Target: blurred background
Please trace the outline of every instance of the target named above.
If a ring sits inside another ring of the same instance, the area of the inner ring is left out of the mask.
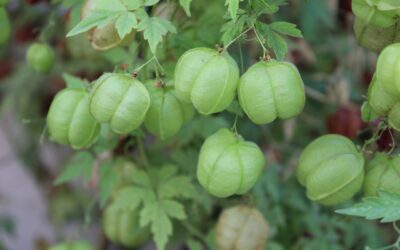
[[[79,1],[21,0],[11,0],[7,7],[11,21],[12,33],[9,43],[0,50],[0,250],[28,250],[45,249],[56,242],[72,239],[88,239],[99,249],[126,249],[106,241],[101,229],[100,210],[93,203],[97,188],[98,173],[94,170],[89,183],[78,179],[67,184],[52,185],[56,178],[75,153],[71,149],[49,142],[45,129],[45,118],[50,104],[55,94],[65,86],[63,73],[93,81],[105,71],[112,71],[116,64],[127,62],[139,53],[133,45],[128,48],[118,48],[102,53],[95,51],[83,35],[67,39],[65,35],[79,20]],[[351,10],[351,0],[293,0],[273,18],[297,23],[305,38],[289,40],[289,52],[288,59],[298,66],[306,85],[307,99],[306,109],[298,119],[257,127],[243,117],[238,123],[239,132],[246,138],[261,144],[267,155],[268,169],[252,192],[251,198],[268,220],[271,228],[270,243],[267,249],[362,249],[368,245],[374,249],[389,244],[397,238],[390,225],[386,227],[373,222],[336,215],[332,209],[321,207],[308,201],[293,175],[299,153],[313,138],[326,133],[340,133],[354,140],[360,145],[371,136],[370,127],[361,120],[360,109],[375,68],[376,54],[358,46],[353,30],[353,16]],[[198,149],[204,139],[219,127],[229,127],[235,117],[229,113],[211,117],[196,116],[177,137],[183,147],[175,150],[170,158],[174,163],[188,166],[188,174],[194,174]],[[216,0],[201,0],[194,9],[194,16],[198,19],[196,33],[189,36],[198,38],[198,44],[185,43],[189,33],[172,38],[173,43],[181,45],[174,53],[178,55],[188,48],[200,45],[212,47],[219,42],[221,34],[219,30],[223,22],[220,17],[225,13],[224,1],[219,0],[219,8],[206,8],[207,4]],[[25,56],[28,46],[40,39],[45,40],[56,50],[57,58],[55,68],[47,75],[38,74],[27,66]],[[261,52],[257,44],[243,44],[243,70],[256,61]],[[204,197],[209,210],[208,224],[212,226],[222,206]],[[150,151],[160,147],[152,138],[146,138],[146,145]],[[384,149],[390,144],[389,137],[383,136],[377,144]],[[177,242],[171,249],[187,249],[187,245]],[[149,242],[141,249],[154,249],[153,243]],[[238,59],[237,46],[231,48],[234,57]],[[211,228],[204,225],[202,230],[206,233]],[[168,61],[177,60],[166,58],[165,63],[168,72]]]

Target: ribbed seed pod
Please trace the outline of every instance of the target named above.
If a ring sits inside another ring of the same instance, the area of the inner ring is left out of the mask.
[[[218,197],[227,197],[236,194],[241,194],[245,193],[254,186],[262,172],[265,163],[265,159],[264,155],[260,149],[255,143],[249,142],[244,140],[227,129],[221,129],[216,133],[207,138],[202,147],[200,153],[197,171],[197,177],[201,185],[211,194]]]
[[[219,218],[217,226],[216,238],[218,250],[264,250],[267,242],[269,230],[268,224],[264,217],[256,208],[244,206],[237,206],[231,208],[225,209]]]
[[[400,130],[400,98],[395,95],[386,92],[379,80],[374,76],[368,90],[368,102],[373,111],[380,116],[384,116],[388,118],[389,125],[397,130]]]
[[[68,145],[76,149],[87,147],[97,138],[100,130],[100,125],[89,112],[89,108],[88,95],[86,91],[82,89],[77,89],[67,88],[58,93],[51,104],[47,117],[47,125],[51,139],[61,144]]]
[[[147,112],[150,106],[150,97],[148,91],[141,82],[129,75],[123,74],[111,74],[107,73],[98,79],[90,94],[90,111],[97,121],[104,123],[109,123],[111,128],[115,133],[126,134],[131,132],[141,126],[145,118]]]
[[[40,73],[48,73],[53,67],[55,59],[55,55],[54,51],[51,47],[46,44],[40,43],[36,43],[32,45],[28,48],[27,55],[27,61],[30,67],[34,69],[36,71]]]
[[[365,179],[364,184],[364,192],[365,196],[377,196],[379,191],[400,194],[400,157],[391,158],[391,157],[385,154],[381,153],[377,153],[367,166],[367,170]]]
[[[188,51],[181,56],[176,66],[174,80],[177,96],[182,100],[189,103],[193,103],[194,107],[202,114],[207,115],[220,112],[226,109],[231,103],[235,95],[239,77],[239,70],[237,64],[227,52],[220,53],[214,50],[206,48],[196,48]]]
[[[352,9],[355,16],[359,19],[367,24],[371,24],[377,27],[383,28],[395,25],[398,20],[398,16],[396,12],[392,10],[390,11],[382,11],[377,8],[377,0],[371,5],[370,3],[373,1],[361,0],[352,0]]]
[[[49,250],[94,250],[94,248],[89,242],[85,241],[77,241],[75,242],[62,243],[51,247],[50,248]]]
[[[146,115],[145,124],[146,129],[163,140],[167,139],[177,134],[185,123],[193,116],[193,109],[192,105],[181,101],[176,96],[175,90],[173,86],[155,86],[158,84],[152,83],[148,83],[146,86],[150,94],[151,100],[151,105],[149,110]]]
[[[269,62],[260,62],[250,67],[246,73],[241,78],[239,84],[238,93],[240,104],[247,115],[255,124],[266,124],[272,122],[277,118],[286,119],[294,117],[301,113],[305,104],[305,94],[303,81],[297,69],[293,64],[286,62],[279,62],[271,59]]]
[[[362,155],[351,141],[344,136],[336,135],[326,135],[317,139],[307,146],[300,156],[299,165],[297,171],[297,177],[301,185],[305,186],[308,198],[321,204],[326,205],[336,205],[351,198],[361,189],[364,178],[364,159]]]
[[[121,44],[124,44],[130,41],[134,40],[135,32],[133,31],[129,34],[123,39],[121,39],[115,27],[115,20],[108,23],[101,27],[97,27],[92,29],[87,33],[94,49],[104,51],[115,47]],[[81,18],[82,20],[87,17],[96,10],[96,0],[86,0],[83,6],[81,13]]]
[[[379,52],[387,46],[393,43],[400,42],[400,32],[399,27],[395,25],[383,28],[379,27],[369,24],[369,25],[357,18],[356,17],[354,24],[354,30],[359,44],[363,47],[374,51]]]
[[[395,95],[400,96],[400,43],[396,43],[388,46],[383,50],[379,56],[377,63],[377,67],[376,72],[377,78],[381,83],[383,87],[387,92]]]
[[[135,247],[140,245],[144,243],[148,239],[150,235],[150,231],[149,227],[141,228],[139,225],[139,214],[134,210],[119,210],[111,205],[112,206],[107,207],[103,213],[103,229],[105,234],[107,238],[116,243],[122,244],[123,246],[130,247]]]
[[[2,46],[6,44],[9,40],[11,31],[11,28],[9,19],[8,14],[6,9],[2,7],[0,7],[0,46]]]

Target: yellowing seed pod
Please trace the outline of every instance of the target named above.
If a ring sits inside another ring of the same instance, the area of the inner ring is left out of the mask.
[[[365,196],[377,196],[378,192],[382,191],[392,193],[400,194],[400,157],[391,158],[390,156],[382,153],[377,153],[367,166],[367,170],[365,179],[364,184],[364,192]]]
[[[381,83],[386,92],[400,96],[400,43],[396,43],[388,46],[383,50],[379,56],[377,64],[376,74],[377,78]]]
[[[115,27],[115,20],[110,22],[101,27],[97,27],[92,29],[87,33],[94,49],[104,51],[102,50],[107,50],[115,47],[121,44],[122,45],[128,43],[133,40],[135,36],[135,32],[133,31],[129,34],[123,39],[121,39]],[[81,12],[81,16],[82,20],[90,15],[96,11],[96,0],[86,0],[84,4]]]
[[[364,178],[364,160],[363,155],[359,152],[355,146],[348,138],[338,135],[325,135],[315,140],[305,148],[300,157],[299,164],[297,171],[297,177],[301,185],[305,186],[307,192],[307,196],[310,200],[315,201],[323,205],[337,205],[351,198],[361,189]]]
[[[89,108],[88,95],[86,91],[82,89],[75,89],[69,88],[63,90],[57,94],[50,107],[47,117],[47,125],[51,139],[61,144],[68,145],[76,149],[87,147],[97,138],[100,129],[100,125],[89,112]]]
[[[90,111],[96,120],[102,123],[109,123],[111,128],[115,133],[122,134],[127,134],[138,128],[143,122],[150,106],[150,97],[148,91],[141,82],[129,75],[123,74],[111,74],[107,73],[98,79],[90,94]]]
[[[189,103],[193,103],[194,107],[202,114],[207,115],[220,112],[226,109],[230,105],[233,100],[237,86],[239,77],[239,70],[237,64],[227,52],[220,53],[214,50],[207,48],[196,48],[188,51],[182,55],[177,64],[175,70],[174,81],[177,95],[181,100]]]
[[[216,238],[218,250],[263,250],[267,242],[269,229],[268,224],[263,215],[255,208],[244,206],[237,206],[231,208],[225,209],[219,218],[217,226]]]
[[[197,169],[197,177],[201,185],[211,194],[218,197],[227,197],[236,194],[243,194],[249,191],[257,181],[262,172],[265,163],[265,159],[264,155],[260,149],[255,143],[249,142],[244,140],[227,129],[221,129],[216,133],[207,138],[201,149]]]
[[[120,210],[116,208],[111,205],[104,210],[103,217],[103,229],[107,238],[116,243],[122,244],[123,246],[130,247],[135,247],[140,245],[147,241],[149,237],[150,233],[149,227],[141,228],[139,224],[139,215],[137,211],[133,210]]]
[[[193,116],[193,109],[192,105],[181,101],[176,96],[175,90],[173,86],[159,86],[154,83],[148,83],[146,86],[150,94],[151,100],[151,106],[146,116],[145,123],[146,129],[163,140],[167,139],[177,134],[184,124],[186,122]]]
[[[368,90],[368,102],[373,111],[380,116],[383,116],[388,118],[389,125],[395,129],[400,131],[400,99],[397,95],[386,92],[381,83],[378,79],[374,76]]]
[[[395,25],[398,20],[398,16],[396,12],[392,10],[388,11],[379,10],[378,7],[379,1],[357,0],[352,0],[352,9],[355,16],[367,24],[371,24],[377,27],[381,27],[382,28],[391,26]]]
[[[286,119],[294,117],[300,114],[304,107],[305,103],[305,93],[303,81],[297,69],[293,64],[286,62],[279,62],[271,59],[269,62],[260,62],[250,67],[246,73],[241,78],[239,84],[238,93],[240,104],[243,109],[249,118],[256,124],[266,124],[272,122],[277,118]]]

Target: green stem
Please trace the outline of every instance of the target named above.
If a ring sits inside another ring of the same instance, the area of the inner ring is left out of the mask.
[[[230,46],[241,37],[255,27],[253,26],[250,27],[241,33],[231,41],[225,46],[224,50],[227,50],[229,47]]]
[[[143,64],[134,70],[134,72],[138,72],[146,66],[156,59],[156,58],[154,55],[153,57]]]
[[[142,159],[144,165],[146,168],[150,166],[149,161],[146,154],[144,147],[143,142],[141,138],[138,138],[137,140],[140,154],[141,158],[141,161]]]
[[[182,223],[182,224],[188,231],[188,232],[196,238],[202,241],[205,246],[210,247],[207,242],[206,240],[206,236],[199,230],[192,225],[191,225],[189,221],[185,220],[180,222]]]
[[[267,57],[266,56],[267,53],[268,55],[268,49],[266,49],[266,48],[263,41],[262,41],[258,32],[256,28],[253,26],[255,34],[259,43],[263,50],[263,58]]]

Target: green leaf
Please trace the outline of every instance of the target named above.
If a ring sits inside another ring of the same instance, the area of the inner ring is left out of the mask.
[[[162,37],[166,35],[168,32],[175,33],[176,33],[176,29],[170,21],[157,17],[150,17],[152,18],[147,17],[147,18],[142,19],[138,26],[138,31],[143,31],[145,40],[147,40],[150,46],[152,53],[156,52],[157,45],[162,41]]]
[[[94,0],[93,3],[94,4],[93,9],[95,12],[100,11],[122,12],[123,12],[127,10],[122,1],[120,0]],[[128,0],[131,1],[133,0]]]
[[[76,35],[83,33],[95,27],[104,25],[113,19],[117,17],[120,13],[121,12],[106,11],[102,11],[98,10],[100,11],[96,11],[91,14],[86,18],[80,21],[72,30],[68,32],[67,37],[75,36]]]
[[[187,246],[189,249],[190,250],[203,250],[203,248],[202,244],[198,241],[191,239],[190,238],[187,242]]]
[[[392,222],[400,220],[400,195],[391,193],[381,192],[378,197],[367,197],[362,200],[362,202],[355,205],[349,208],[337,210],[336,213],[347,215],[355,216],[364,217],[369,220],[381,219],[380,222],[385,223]]]
[[[122,189],[116,194],[115,199],[113,203],[113,207],[114,205],[116,209],[128,210],[132,210],[137,209],[140,205],[146,198],[145,196],[150,194],[151,195],[148,189],[141,188],[134,186],[130,186]],[[151,197],[155,198],[154,193]]]
[[[162,200],[161,203],[164,210],[168,215],[170,217],[175,218],[181,220],[186,219],[186,213],[185,213],[183,205],[175,201],[171,200]]]
[[[160,0],[144,0],[144,1],[143,5],[146,6],[152,6],[158,3]]]
[[[151,188],[152,186],[150,178],[147,172],[141,170],[135,169],[133,172],[133,174],[132,179],[135,184],[146,188]]]
[[[160,198],[176,198],[180,197],[185,198],[193,198],[195,197],[197,192],[196,191],[194,186],[192,183],[190,178],[185,176],[176,176],[158,185],[158,194]]]
[[[244,1],[242,0],[226,0],[225,5],[229,6],[228,7],[228,10],[232,19],[235,21],[237,17],[237,13],[239,8],[239,2]]]
[[[131,12],[127,11],[117,18],[115,25],[116,28],[119,36],[122,39],[132,31],[132,29],[137,28],[137,20],[135,14]]]
[[[269,25],[271,29],[277,32],[282,34],[291,36],[296,37],[303,37],[300,30],[297,28],[296,24],[291,23],[287,22],[275,22]]]
[[[279,60],[283,60],[286,56],[287,50],[288,50],[286,41],[277,33],[275,32],[270,32],[267,37],[267,42],[269,47],[273,49],[274,52],[277,59]]]
[[[89,82],[88,81],[77,77],[64,72],[62,76],[64,80],[65,81],[68,88],[75,88],[84,89],[88,86]]]
[[[121,0],[122,4],[126,7],[126,9],[130,11],[139,9],[142,5],[142,1],[140,0]]]
[[[185,11],[185,13],[188,15],[186,16],[191,16],[190,7],[190,3],[191,5],[192,0],[179,0],[179,3]]]
[[[107,202],[108,198],[110,197],[111,193],[115,188],[118,182],[118,174],[114,168],[109,164],[102,164],[100,167],[100,184],[99,182],[100,203],[101,207],[105,207],[104,206]]]
[[[87,151],[84,151],[77,153],[71,158],[70,162],[66,165],[64,169],[57,179],[54,181],[54,185],[59,185],[70,181],[76,178],[83,176],[84,180],[87,181],[89,180],[92,174],[92,170],[94,159],[92,155],[88,152]]]
[[[173,229],[171,220],[168,215],[164,209],[163,204],[157,201],[153,201],[155,202],[147,203],[141,211],[140,216],[140,222],[141,228],[150,224],[151,226],[151,231],[154,236],[154,239],[156,243],[158,250],[164,250],[169,237],[172,235]]]

